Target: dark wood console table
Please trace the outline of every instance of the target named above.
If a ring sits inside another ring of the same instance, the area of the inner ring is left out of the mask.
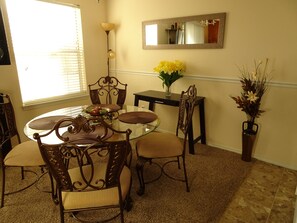
[[[149,110],[155,111],[154,110],[155,103],[156,104],[161,104],[178,107],[179,106],[180,94],[178,94],[172,93],[170,97],[165,97],[165,93],[160,91],[149,90],[147,91],[140,92],[138,93],[134,93],[135,97],[134,102],[134,106],[138,106],[139,104],[139,100],[145,101],[149,102]],[[194,105],[199,107],[200,129],[200,136],[199,136],[194,139],[193,132],[193,126],[192,121],[190,125],[189,136],[189,153],[191,154],[195,154],[194,148],[194,144],[198,142],[200,140],[202,144],[206,144],[205,118],[204,103],[204,101],[205,97],[197,96],[196,103]]]

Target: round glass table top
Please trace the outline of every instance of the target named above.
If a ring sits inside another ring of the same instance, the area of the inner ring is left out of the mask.
[[[159,126],[160,122],[158,116],[153,112],[147,109],[134,106],[125,105],[122,109],[116,111],[116,115],[112,117],[106,118],[105,121],[109,124],[115,129],[121,131],[126,131],[128,128],[132,131],[130,135],[131,140],[145,135],[155,130]],[[75,117],[79,115],[82,115],[86,117],[93,117],[90,113],[86,112],[86,108],[90,105],[85,105],[79,106],[68,107],[60,109],[45,113],[34,118],[27,123],[24,128],[24,132],[27,137],[31,139],[35,139],[33,137],[34,133],[44,134],[48,132],[54,126],[56,122],[66,117]],[[61,141],[57,141],[56,137],[53,133],[46,137],[46,143],[58,143]],[[121,136],[114,134],[109,140],[119,140]],[[67,132],[67,126],[60,128],[60,132]]]

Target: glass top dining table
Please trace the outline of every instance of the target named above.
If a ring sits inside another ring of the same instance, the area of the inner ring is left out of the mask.
[[[117,113],[118,117],[111,119],[107,119],[106,122],[112,126],[115,130],[124,131],[128,129],[132,131],[130,135],[130,140],[136,139],[149,133],[155,130],[159,125],[160,121],[157,115],[153,112],[145,108],[134,106],[124,105],[122,109],[118,110]],[[89,105],[83,105],[79,106],[67,107],[45,113],[34,118],[25,124],[24,129],[24,134],[30,139],[34,140],[33,136],[35,132],[36,133],[43,134],[47,133],[56,122],[64,117],[75,117],[81,115],[87,117],[91,117],[91,115],[85,111]],[[53,144],[55,143],[59,143],[53,134],[46,137],[44,142]],[[63,133],[67,131],[67,126],[60,129]],[[40,126],[34,124],[41,120],[42,124]],[[128,119],[122,119],[119,117],[124,117],[124,115],[128,117]],[[143,114],[146,116],[142,118]],[[145,118],[145,117],[149,117],[149,119]]]

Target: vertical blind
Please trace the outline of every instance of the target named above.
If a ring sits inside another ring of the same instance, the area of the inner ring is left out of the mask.
[[[14,52],[18,73],[23,103],[24,106],[30,105],[79,96],[86,94],[86,80],[81,22],[80,10],[78,6],[60,4],[51,2],[35,0],[6,0]]]

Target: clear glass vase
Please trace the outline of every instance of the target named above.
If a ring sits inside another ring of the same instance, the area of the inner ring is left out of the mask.
[[[165,84],[165,95],[166,97],[170,97],[171,95],[171,90],[170,86],[166,86]]]

